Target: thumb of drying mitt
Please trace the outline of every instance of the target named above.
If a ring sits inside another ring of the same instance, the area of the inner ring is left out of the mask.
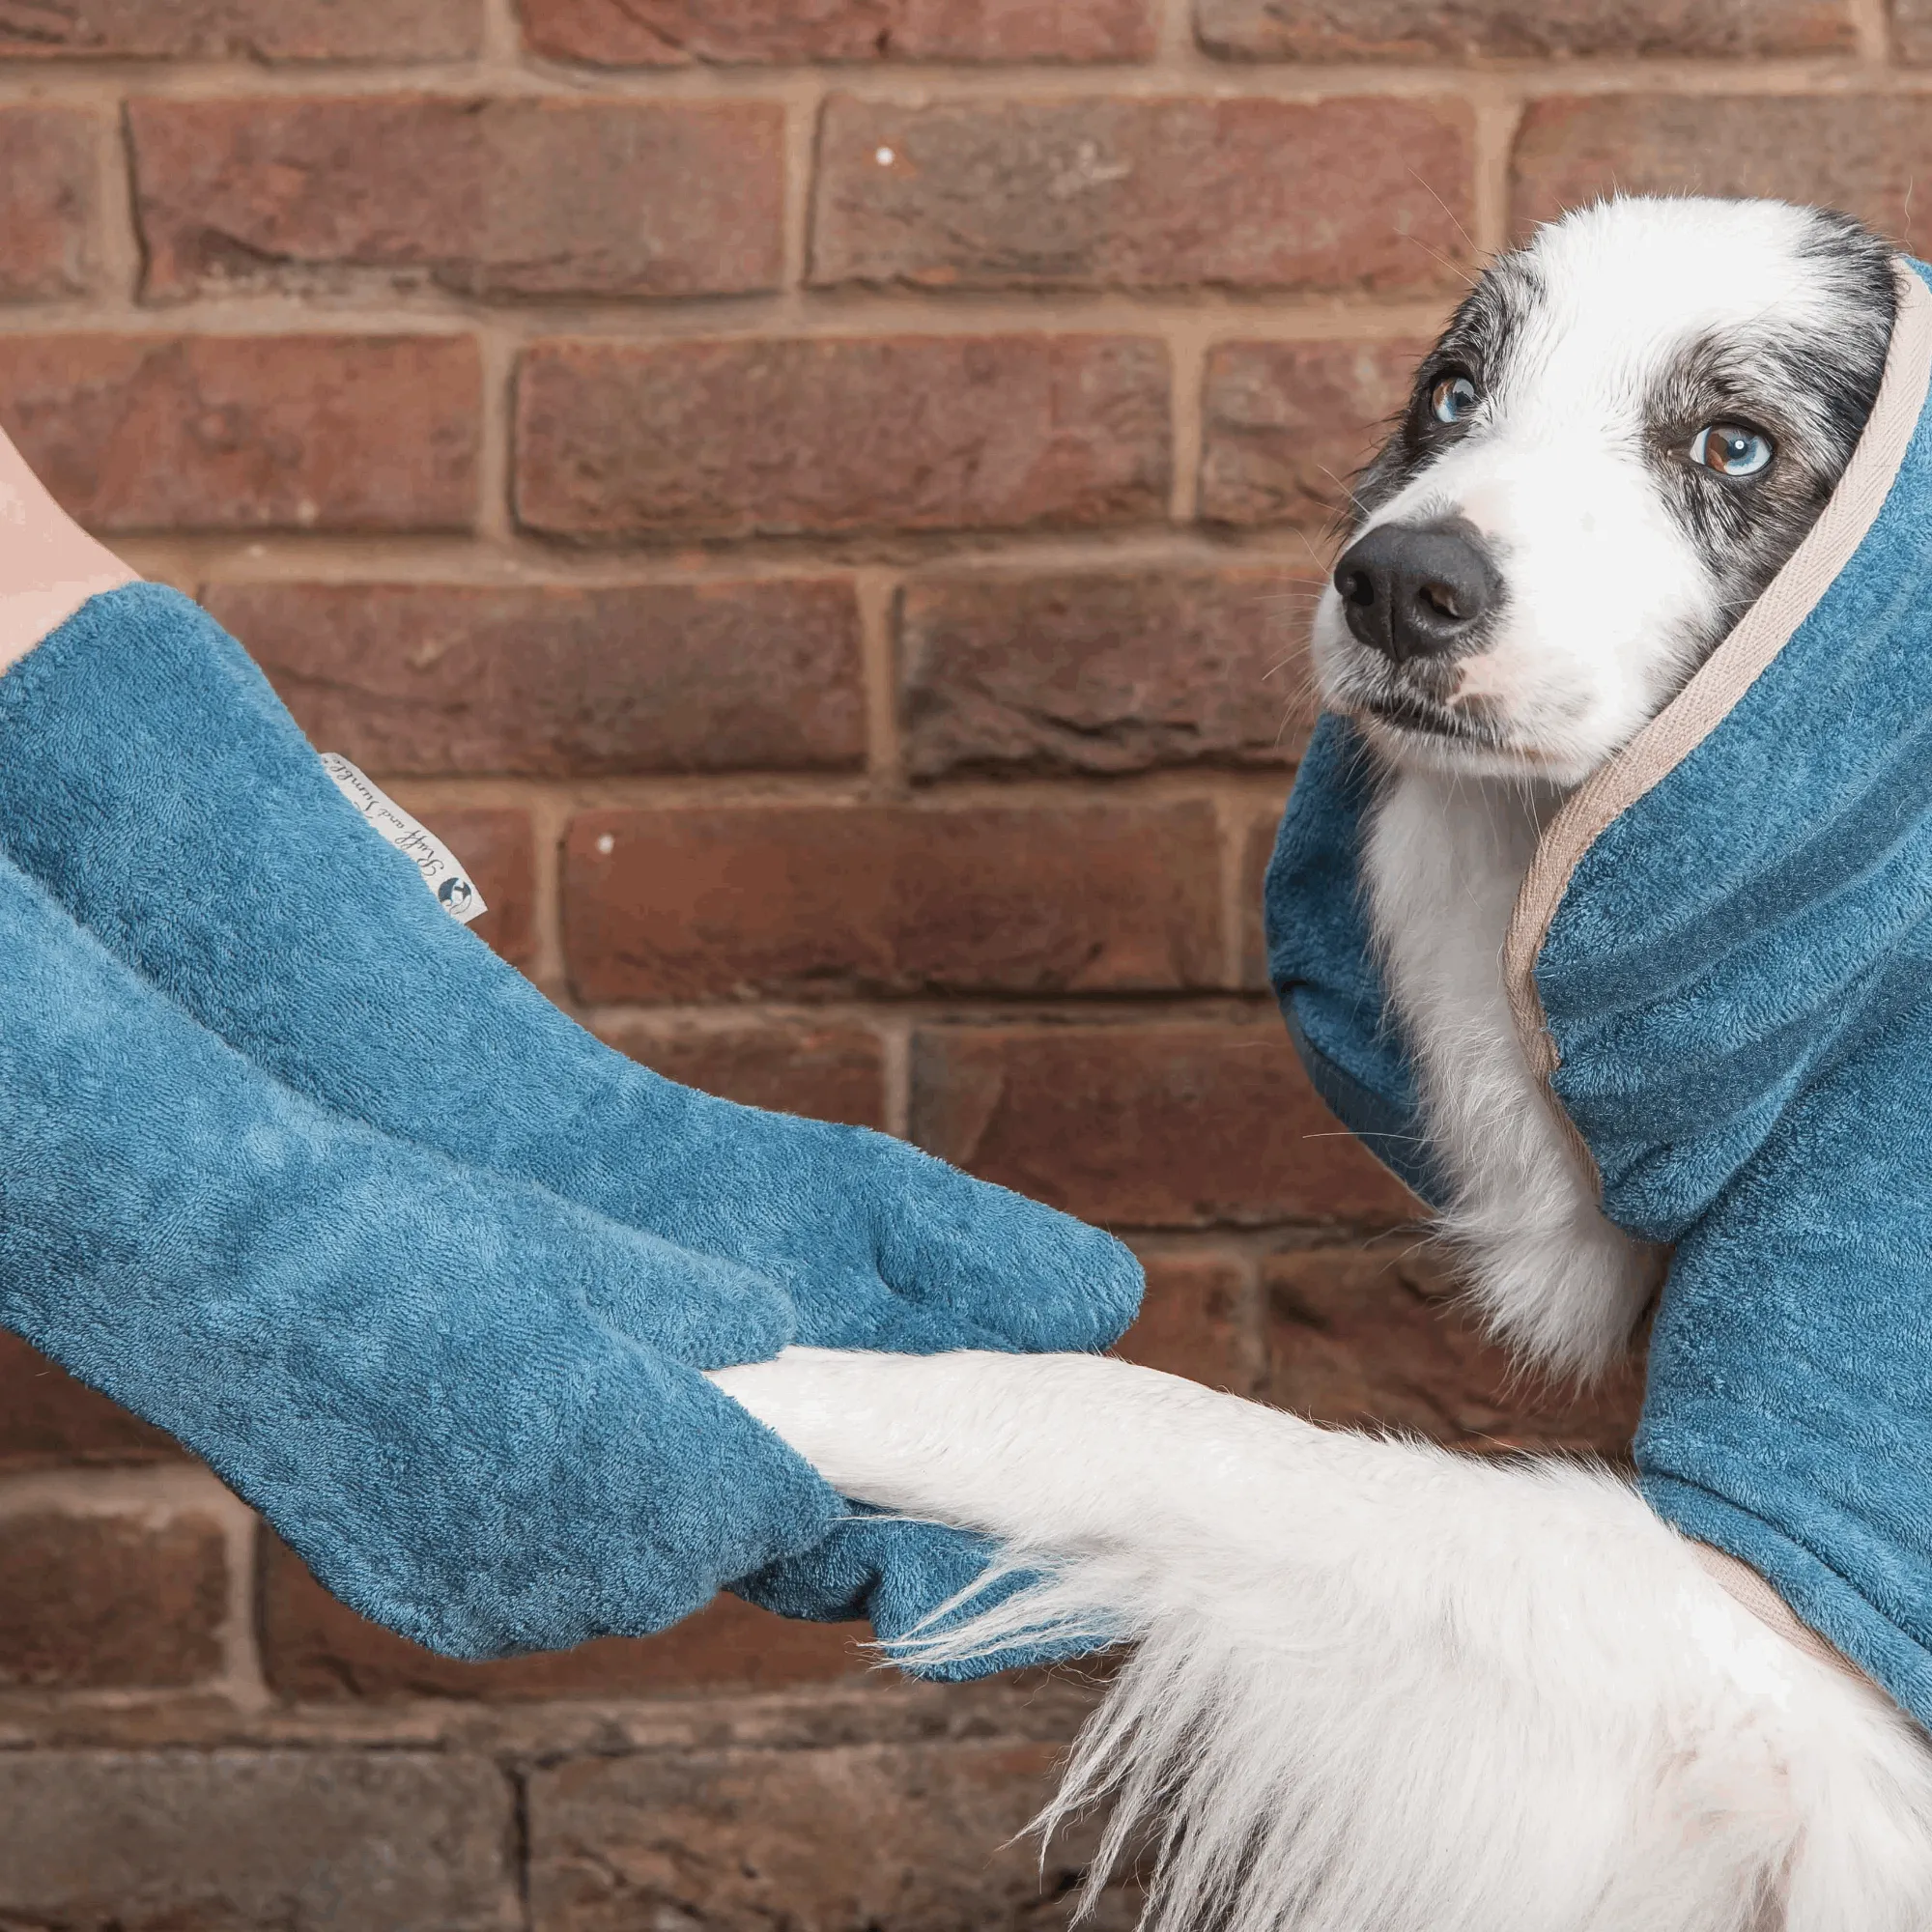
[[[483,1657],[656,1630],[697,1607],[724,1582],[821,1540],[842,1507],[808,1465],[696,1371],[771,1354],[787,1337],[786,1301],[757,1276],[606,1222],[531,1186],[470,1172],[316,1106],[245,1061],[109,954],[40,888],[0,859],[0,1322],[193,1449],[268,1518],[338,1598],[411,1638],[455,1656]]]

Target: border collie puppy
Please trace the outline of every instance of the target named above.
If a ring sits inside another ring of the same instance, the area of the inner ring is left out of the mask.
[[[992,1534],[1036,1582],[923,1644],[932,1660],[985,1654],[1031,1635],[1134,1644],[1044,1821],[1104,1798],[1114,1804],[1101,1868],[1150,1832],[1161,1853],[1151,1926],[1265,1932],[1896,1932],[1932,1925],[1932,1749],[1894,1701],[1794,1618],[1753,1574],[1686,1538],[1613,1472],[1570,1461],[1480,1459],[1333,1430],[1106,1358],[962,1354],[922,1358],[796,1350],[714,1378],[857,1499]],[[1775,204],[1627,200],[1570,215],[1488,270],[1420,368],[1408,411],[1361,483],[1350,540],[1315,618],[1316,660],[1328,710],[1348,716],[1375,769],[1360,863],[1377,960],[1406,1041],[1441,1218],[1487,1321],[1528,1361],[1569,1377],[1596,1373],[1627,1349],[1666,1259],[1605,1216],[1595,1172],[1526,1045],[1511,928],[1551,822],[1703,668],[1812,531],[1883,400],[1903,283],[1886,247],[1846,219]]]

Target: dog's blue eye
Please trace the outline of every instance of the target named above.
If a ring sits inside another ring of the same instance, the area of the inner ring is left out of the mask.
[[[1734,479],[1751,476],[1765,469],[1773,459],[1774,447],[1768,436],[1746,425],[1734,423],[1715,423],[1698,430],[1688,451],[1690,462]]]
[[[1467,374],[1457,372],[1442,377],[1435,384],[1431,392],[1432,412],[1437,420],[1446,424],[1458,421],[1473,411],[1480,399],[1476,384]]]

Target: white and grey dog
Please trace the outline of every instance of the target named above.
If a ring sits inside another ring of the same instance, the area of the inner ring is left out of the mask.
[[[957,1354],[925,1359],[800,1350],[716,1378],[855,1498],[993,1534],[1046,1580],[941,1649],[995,1643],[1030,1619],[1105,1631],[1136,1646],[1079,1744],[1051,1818],[1111,1797],[1110,1858],[1150,1829],[1164,1852],[1150,1916],[1162,1932],[1216,1922],[1235,1932],[1900,1932],[1932,1924],[1932,1751],[1885,1696],[1845,1667],[1749,1613],[1614,1473],[1568,1461],[1496,1463],[1329,1429],[1110,1359]],[[1363,480],[1352,537],[1316,616],[1316,658],[1326,702],[1360,721],[1385,774],[1367,862],[1373,923],[1415,1054],[1435,1151],[1455,1194],[1446,1224],[1486,1319],[1532,1363],[1587,1376],[1626,1350],[1654,1283],[1653,1262],[1597,1211],[1534,1089],[1505,1003],[1498,959],[1516,894],[1548,812],[1664,704],[1795,548],[1840,473],[1877,392],[1895,299],[1886,248],[1848,221],[1776,204],[1625,200],[1567,216],[1487,272],[1421,368],[1408,412]]]

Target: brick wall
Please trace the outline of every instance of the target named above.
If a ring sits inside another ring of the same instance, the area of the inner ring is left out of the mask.
[[[1613,183],[1830,198],[1910,240],[1917,175],[1932,172],[1932,0],[95,0],[0,8],[0,416],[65,499],[147,571],[199,594],[253,646],[313,734],[385,778],[480,873],[496,945],[625,1052],[741,1098],[880,1125],[1122,1231],[1150,1263],[1135,1356],[1337,1419],[1374,1418],[1465,1443],[1621,1441],[1629,1391],[1574,1409],[1514,1392],[1398,1232],[1410,1207],[1333,1128],[1299,1080],[1264,989],[1257,879],[1308,713],[1301,625],[1339,484],[1472,263],[1529,219]],[[788,1627],[728,1602],[664,1638],[475,1669],[422,1655],[337,1607],[203,1470],[12,1342],[0,1350],[0,1920],[64,1926],[638,1927],[954,1928],[1056,1924],[1083,1848],[1003,1853],[1091,1691],[1078,1678],[941,1690],[869,1677],[852,1633]]]

